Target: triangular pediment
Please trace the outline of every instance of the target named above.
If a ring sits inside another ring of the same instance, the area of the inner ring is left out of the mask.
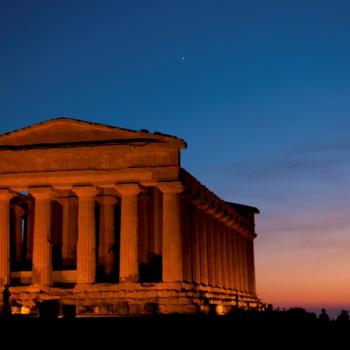
[[[185,148],[185,141],[172,136],[165,135],[158,133],[150,133],[146,131],[134,131],[102,124],[93,123],[70,118],[56,118],[32,125],[22,129],[17,130],[0,135],[0,146],[14,146],[55,145],[70,144],[116,142],[118,141],[127,142],[137,142],[144,141],[164,143],[171,143],[180,148]]]

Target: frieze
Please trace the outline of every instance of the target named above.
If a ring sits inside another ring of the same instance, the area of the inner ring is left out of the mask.
[[[0,154],[0,173],[22,173],[31,172],[54,171],[90,170],[97,170],[120,169],[125,167],[125,154],[120,154],[117,158],[113,152],[102,154],[96,150],[93,151],[65,152],[56,153],[41,151],[39,155],[37,151],[12,152],[14,153],[6,152]]]
[[[178,164],[178,155],[177,151],[168,149],[164,150],[160,149],[137,150],[130,148],[116,148],[108,150],[96,148],[94,149],[74,149],[62,151],[63,150],[36,150],[14,151],[6,151],[0,152],[0,174],[13,173],[41,172],[54,171],[94,170],[115,170],[132,167],[161,166],[172,166]]]

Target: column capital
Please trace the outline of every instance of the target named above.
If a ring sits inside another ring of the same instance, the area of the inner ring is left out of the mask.
[[[55,193],[52,188],[53,187],[48,186],[45,186],[41,187],[29,187],[28,192],[31,195],[36,199],[50,199],[54,198],[56,194]]]
[[[217,212],[218,208],[215,204],[212,203],[208,208],[205,209],[206,213],[212,216],[213,216],[214,213]]]
[[[116,184],[115,186],[115,190],[122,196],[133,195],[137,195],[140,193],[141,189],[139,185],[135,183],[125,183],[123,184]]]
[[[185,188],[182,184],[181,182],[162,182],[157,184],[157,188],[164,194],[171,194],[169,193],[177,194],[181,193]]]
[[[204,201],[200,201],[200,202],[195,203],[198,208],[206,212],[207,209],[210,208],[210,203]]]
[[[214,218],[221,221],[222,218],[226,215],[224,209],[220,206],[218,206],[216,211],[212,214]]]
[[[227,213],[225,214],[224,215],[224,216],[220,218],[220,221],[223,223],[227,226],[228,221],[229,223],[230,217]]]
[[[64,205],[66,203],[70,202],[77,199],[76,198],[76,197],[72,195],[67,195],[65,196],[61,196],[56,199],[60,204]]]
[[[229,213],[228,217],[229,216],[228,222],[227,220],[226,225],[230,227],[231,227],[234,222],[236,219],[234,215],[235,214]]]
[[[98,188],[97,190],[96,186],[88,185],[80,185],[78,186],[73,186],[72,191],[80,198],[87,198],[96,196],[98,193]]]
[[[96,198],[98,202],[99,203],[103,205],[115,205],[113,204],[117,203],[117,198],[115,196],[108,194],[104,194],[100,195]]]
[[[12,197],[16,195],[16,192],[12,191],[11,189],[5,188],[0,188],[0,200],[8,200],[12,199]]]

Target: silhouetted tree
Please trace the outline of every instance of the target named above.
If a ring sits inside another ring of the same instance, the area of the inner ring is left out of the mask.
[[[321,313],[319,316],[319,321],[324,322],[329,322],[330,320],[328,314],[326,313],[326,309],[322,308]]]
[[[349,314],[347,310],[342,310],[340,314],[338,315],[337,320],[339,322],[348,322],[349,320]]]

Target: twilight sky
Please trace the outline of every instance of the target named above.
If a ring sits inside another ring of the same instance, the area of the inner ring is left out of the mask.
[[[346,0],[169,0],[149,1],[65,0],[0,0],[0,133],[58,116],[73,117],[133,129],[146,129],[168,133],[184,138],[189,144],[182,157],[183,166],[208,187],[225,199],[259,207],[261,214],[257,216],[256,265],[258,295],[265,301],[281,307],[301,306],[318,311],[322,307],[350,309],[350,82],[350,2]]]

